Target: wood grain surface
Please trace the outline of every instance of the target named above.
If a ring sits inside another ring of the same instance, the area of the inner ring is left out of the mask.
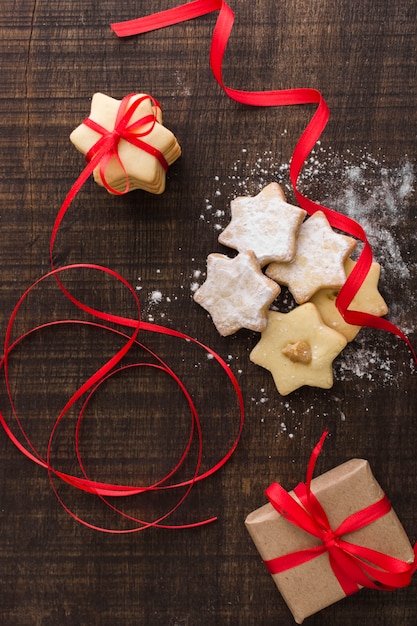
[[[72,520],[55,497],[46,471],[23,456],[3,433],[0,439],[0,623],[5,626],[252,626],[292,625],[292,617],[266,571],[243,525],[246,514],[265,503],[264,489],[276,479],[289,489],[303,479],[311,450],[326,426],[331,433],[316,469],[320,473],[354,457],[367,458],[413,543],[417,540],[416,491],[416,373],[408,347],[395,337],[365,328],[335,361],[333,389],[302,388],[283,398],[278,394],[269,373],[248,360],[259,334],[243,330],[228,338],[220,337],[206,312],[192,300],[193,284],[203,282],[207,254],[227,251],[216,239],[230,219],[230,201],[238,195],[254,195],[266,182],[279,181],[293,203],[287,168],[297,141],[315,107],[248,108],[231,101],[214,81],[209,64],[209,49],[215,14],[138,37],[118,40],[108,24],[174,6],[174,0],[156,0],[149,3],[81,0],[2,0],[0,11],[0,254],[1,286],[0,331],[3,337],[14,306],[26,288],[49,270],[49,238],[60,205],[85,163],[67,136],[89,114],[91,94],[100,91],[117,98],[136,91],[150,93],[161,102],[166,126],[176,134],[184,154],[168,171],[166,193],[157,197],[137,190],[122,197],[111,196],[89,179],[64,219],[55,247],[56,264],[97,263],[118,271],[140,295],[143,319],[177,329],[208,345],[227,361],[240,382],[246,410],[243,434],[235,454],[222,470],[199,484],[169,522],[182,524],[218,515],[218,521],[206,527],[184,530],[148,529],[139,533],[112,535],[91,530]],[[408,0],[229,1],[236,19],[223,64],[226,85],[251,90],[309,87],[319,89],[331,109],[331,119],[302,174],[300,187],[309,197],[358,219],[367,231],[382,270],[380,289],[390,309],[389,318],[408,333],[415,346],[417,258],[415,177],[416,173],[416,5]],[[145,485],[166,473],[183,453],[191,419],[177,386],[158,370],[135,368],[112,378],[88,406],[82,428],[81,451],[90,477]],[[46,454],[51,426],[72,392],[121,346],[115,335],[94,329],[64,326],[38,333],[15,350],[10,363],[11,386],[20,418],[41,456]],[[239,417],[235,399],[222,370],[197,347],[165,336],[145,334],[141,339],[165,359],[186,382],[201,414],[204,442],[203,468],[215,462],[236,436]],[[416,580],[408,588],[389,593],[364,590],[308,619],[310,625],[415,625],[417,617]],[[135,314],[130,296],[113,280],[94,271],[70,272],[65,280],[78,298],[123,316]],[[43,322],[76,315],[52,281],[46,281],[27,299],[16,321],[16,335]],[[93,498],[56,483],[59,496],[77,514],[91,522],[124,529],[128,523]],[[75,411],[61,424],[51,453],[62,471],[77,471],[74,452]],[[173,493],[123,501],[123,512],[149,520],[172,506]],[[0,408],[11,417],[3,382]],[[131,359],[148,359],[139,347]],[[193,451],[183,475],[196,462]]]

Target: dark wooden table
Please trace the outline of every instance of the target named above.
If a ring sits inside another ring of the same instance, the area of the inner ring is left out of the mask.
[[[331,434],[316,469],[320,473],[353,457],[367,458],[413,542],[417,539],[416,496],[417,465],[415,435],[416,373],[408,347],[392,335],[364,328],[334,363],[335,386],[328,391],[306,387],[281,398],[268,372],[247,358],[259,335],[244,330],[222,339],[204,310],[192,300],[193,284],[202,282],[208,253],[227,252],[217,241],[219,230],[228,223],[230,202],[236,195],[254,195],[266,182],[279,181],[293,203],[287,168],[296,142],[315,107],[247,108],[227,98],[213,78],[207,57],[216,14],[138,37],[118,40],[108,24],[176,5],[175,1],[132,2],[69,0],[1,0],[0,113],[1,335],[23,290],[49,270],[49,242],[53,223],[64,197],[85,164],[67,137],[88,114],[92,94],[98,90],[117,98],[136,91],[150,93],[162,103],[165,124],[176,134],[184,154],[168,171],[167,189],[161,197],[137,191],[118,198],[88,180],[65,217],[55,247],[56,264],[97,263],[116,270],[139,293],[143,319],[177,329],[207,344],[226,360],[241,384],[246,413],[243,435],[232,459],[217,474],[198,484],[168,523],[191,523],[217,514],[218,522],[191,530],[148,529],[138,533],[114,535],[90,530],[70,518],[53,495],[47,472],[20,453],[5,434],[0,438],[0,622],[5,626],[124,626],[291,625],[292,617],[263,566],[243,524],[247,513],[265,503],[264,489],[277,478],[288,490],[303,478],[312,447],[327,426]],[[224,61],[225,84],[242,89],[311,87],[320,90],[332,111],[330,121],[302,174],[299,188],[311,198],[354,217],[365,227],[382,270],[380,289],[390,308],[389,319],[408,333],[415,346],[417,256],[415,183],[416,97],[416,6],[409,0],[326,0],[290,2],[232,0],[236,21]],[[112,378],[88,405],[82,426],[81,451],[91,478],[146,485],[166,473],[180,455],[189,432],[189,414],[175,384],[157,370],[134,368]],[[95,328],[63,326],[37,333],[16,349],[10,359],[11,384],[19,416],[40,454],[46,456],[50,429],[69,396],[122,345],[119,337]],[[236,436],[239,417],[235,399],[220,368],[199,349],[180,340],[144,333],[140,339],[159,353],[186,382],[201,413],[204,442],[204,469],[216,461]],[[308,619],[310,625],[415,625],[417,617],[416,580],[408,588],[390,593],[365,590]],[[97,272],[77,270],[64,278],[77,298],[121,315],[134,315],[131,296],[115,280]],[[40,284],[20,309],[14,336],[46,321],[76,316],[51,279]],[[98,500],[53,480],[61,499],[78,515],[91,522],[122,529],[128,525]],[[74,431],[77,404],[60,425],[50,454],[61,471],[75,472]],[[153,520],[175,502],[171,493],[137,498],[120,505],[129,514]],[[10,419],[3,384],[1,407]],[[134,359],[148,359],[138,347]],[[193,467],[194,448],[184,471]]]

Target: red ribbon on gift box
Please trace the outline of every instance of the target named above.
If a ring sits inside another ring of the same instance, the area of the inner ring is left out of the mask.
[[[392,333],[402,339],[408,346],[417,364],[417,355],[408,337],[392,323],[386,319],[370,314],[348,308],[367,275],[371,266],[373,254],[365,232],[359,224],[350,218],[310,200],[298,190],[297,183],[303,165],[326,126],[330,114],[329,109],[322,95],[317,89],[301,88],[281,90],[257,91],[238,90],[225,85],[222,75],[223,58],[234,22],[234,12],[224,0],[195,0],[189,3],[136,19],[111,24],[112,29],[120,38],[144,33],[169,26],[219,10],[217,21],[213,32],[210,50],[210,65],[214,76],[219,85],[230,98],[245,105],[264,107],[310,104],[316,104],[317,108],[294,149],[290,165],[290,179],[298,202],[310,215],[319,210],[323,211],[332,226],[349,234],[363,242],[363,249],[356,264],[336,298],[336,306],[347,323],[355,325],[372,327]]]
[[[301,504],[278,484],[274,483],[267,488],[266,493],[268,499],[277,512],[290,522],[322,542],[318,545],[264,561],[270,574],[277,574],[307,562],[327,552],[331,567],[345,594],[351,595],[363,587],[389,591],[409,585],[417,564],[417,543],[414,548],[415,558],[411,564],[369,548],[354,544],[343,539],[344,535],[357,531],[387,514],[392,508],[386,495],[376,502],[346,518],[336,529],[332,529],[325,511],[311,490],[311,482],[317,458],[320,453],[327,435],[326,430],[313,451],[308,465],[306,481],[293,489]]]

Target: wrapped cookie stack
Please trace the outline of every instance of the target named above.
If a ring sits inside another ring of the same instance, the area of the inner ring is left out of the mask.
[[[113,141],[116,147],[112,150],[112,154],[103,154],[93,172],[94,179],[98,185],[103,186],[111,193],[120,194],[137,189],[141,189],[154,194],[161,194],[166,188],[166,170],[181,154],[181,149],[173,133],[162,124],[162,112],[158,102],[147,94],[129,94],[121,101],[101,93],[95,93],[92,98],[90,115],[70,134],[70,140],[79,151],[86,155],[87,161],[91,161],[95,156],[100,156],[100,151]]]

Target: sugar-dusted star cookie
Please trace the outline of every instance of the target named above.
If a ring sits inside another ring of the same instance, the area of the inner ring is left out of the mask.
[[[346,280],[344,262],[354,249],[357,242],[351,237],[336,233],[331,227],[323,212],[317,211],[302,224],[298,233],[295,257],[291,263],[271,263],[266,270],[266,275],[280,283],[287,286],[298,304],[306,303],[318,290],[323,288],[340,289]]]
[[[365,279],[349,306],[349,309],[368,313],[377,316],[385,316],[388,312],[388,306],[378,290],[378,285],[380,274],[380,264],[373,262]],[[326,289],[318,291],[311,299],[311,300],[317,307],[324,322],[328,325],[344,335],[348,341],[352,341],[356,336],[361,328],[360,326],[349,324],[343,319],[337,308],[335,303],[338,292],[337,290]],[[356,263],[350,258],[345,261],[345,267],[346,275],[349,276]]]
[[[327,389],[331,388],[333,384],[332,361],[345,348],[347,341],[343,335],[325,325],[315,305],[311,303],[306,303],[285,314],[273,311],[268,311],[268,324],[259,341],[250,354],[250,360],[270,371],[278,390],[281,395],[286,395],[305,385]]]
[[[131,137],[136,134],[136,138],[131,142],[122,135],[118,140],[116,148],[119,159],[114,155],[102,166],[102,174],[98,165],[93,172],[94,180],[101,186],[106,186],[109,191],[121,193],[127,190],[142,189],[158,195],[164,191],[166,182],[166,169],[181,155],[181,149],[173,133],[162,125],[162,112],[156,101],[146,94],[135,94],[121,101],[101,93],[97,93],[92,96],[90,116],[70,134],[70,140],[80,152],[91,157],[103,141],[104,135],[114,131],[123,101],[123,109],[131,107],[136,101],[140,101],[127,123],[127,130]],[[137,128],[131,128],[134,124],[142,121]]]
[[[218,241],[222,244],[240,251],[249,249],[254,251],[261,266],[274,261],[290,261],[295,255],[295,240],[297,232],[306,214],[304,210],[287,203],[281,187],[276,183],[270,183],[259,194],[253,197],[238,197],[231,201],[231,221],[222,233],[218,236]]]
[[[241,251],[234,259],[218,253],[211,253],[207,259],[207,279],[194,295],[194,300],[209,312],[219,333],[224,336],[230,335],[241,328],[245,328],[260,332],[265,329],[267,322],[267,309],[280,292],[280,287],[273,281],[265,276],[261,270],[255,254],[251,251]]]

